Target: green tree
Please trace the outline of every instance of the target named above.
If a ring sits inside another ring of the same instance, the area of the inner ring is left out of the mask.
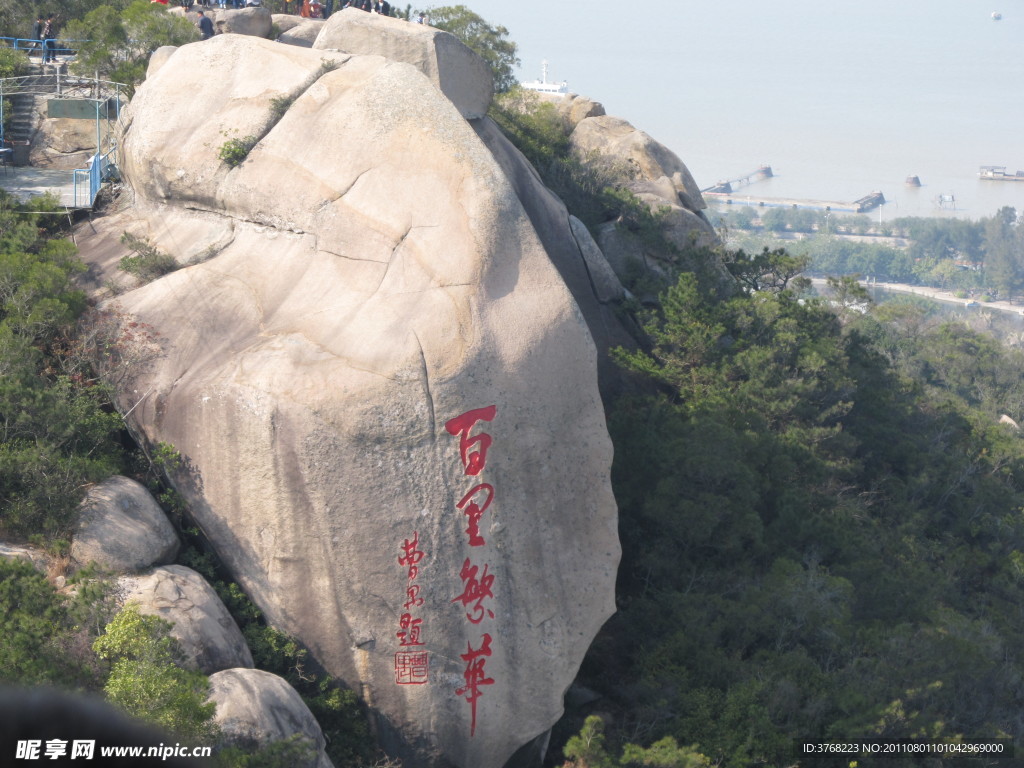
[[[38,533],[51,540],[66,537],[85,486],[117,471],[121,464],[120,419],[110,410],[107,391],[84,376],[80,367],[72,371],[67,365],[72,355],[74,325],[85,309],[85,295],[73,285],[73,278],[84,269],[70,240],[47,239],[47,225],[5,196],[0,194],[0,443],[0,532],[23,539]],[[33,206],[45,206],[45,201],[35,201]]]
[[[216,734],[216,728],[212,721],[216,704],[205,702],[209,694],[209,682],[202,673],[182,668],[183,658],[177,642],[169,633],[171,625],[158,617],[141,615],[136,606],[128,605],[107,625],[105,633],[93,643],[93,648],[99,657],[112,662],[111,671],[104,688],[109,700],[133,716],[153,723],[183,738],[208,744]]]
[[[185,18],[170,13],[165,5],[137,0],[123,9],[109,5],[103,5],[90,10],[82,19],[69,22],[64,33],[66,37],[82,41],[73,67],[76,72],[87,75],[99,72],[102,78],[127,84],[130,92],[144,79],[149,57],[158,47],[168,45],[179,46],[199,39],[198,29]]]
[[[464,5],[429,7],[426,12],[429,17],[431,25],[454,35],[482,57],[491,68],[496,92],[506,92],[516,84],[514,69],[521,63],[516,55],[517,45],[508,38],[509,31],[505,27],[492,25]]]

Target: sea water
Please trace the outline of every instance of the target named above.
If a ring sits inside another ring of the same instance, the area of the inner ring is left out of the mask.
[[[880,211],[884,218],[911,215],[989,216],[1006,204],[1024,212],[1024,182],[979,181],[981,165],[1005,166],[1011,175],[1024,167],[1024,0],[864,0],[838,4],[804,0],[732,0],[629,3],[598,0],[582,3],[476,1],[470,6],[492,23],[506,25],[520,50],[522,80],[538,78],[541,58],[549,60],[549,79],[567,80],[571,90],[602,102],[609,113],[623,117],[671,148],[684,160],[700,187],[748,174],[762,164],[770,165],[777,176],[743,189],[754,196],[851,201],[879,189],[890,202]],[[923,187],[907,188],[905,178],[918,175]],[[1002,21],[992,20],[993,10],[1002,12]]]

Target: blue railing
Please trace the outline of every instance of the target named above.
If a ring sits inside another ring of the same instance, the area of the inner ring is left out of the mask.
[[[90,160],[90,167],[86,169],[76,169],[73,173],[74,192],[73,207],[77,208],[92,207],[103,180],[107,178],[108,173],[113,164],[111,157],[115,150],[110,150],[106,154],[93,156]],[[88,182],[88,193],[84,190],[86,178]]]
[[[71,44],[82,42],[77,40],[64,40],[52,39],[44,41],[31,39],[8,37],[0,37],[0,46],[24,51],[29,54],[42,52],[44,42],[49,54],[53,56],[73,56],[77,54],[77,49]]]

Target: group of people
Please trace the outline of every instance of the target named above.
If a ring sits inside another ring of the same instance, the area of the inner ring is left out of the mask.
[[[41,51],[43,64],[55,60],[55,49],[54,45],[51,41],[56,38],[57,28],[56,16],[52,13],[45,17],[41,14],[37,15],[37,18],[33,25],[32,35],[33,39],[37,41],[37,46]]]
[[[391,17],[391,4],[385,0],[285,0],[285,13],[291,13],[290,6],[299,6],[299,15],[305,18],[328,18],[335,9],[339,10],[350,7]]]

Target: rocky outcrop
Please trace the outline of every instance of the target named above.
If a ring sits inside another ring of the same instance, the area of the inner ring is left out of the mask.
[[[658,183],[665,178],[677,198],[676,202],[695,212],[707,208],[699,189],[685,165],[672,151],[623,119],[606,115],[586,118],[579,122],[570,137],[570,143],[574,151],[584,155],[594,152],[628,164],[634,171],[635,177],[641,181]]]
[[[325,21],[321,19],[303,19],[302,23],[291,26],[277,38],[277,42],[308,48],[312,47],[323,28]]]
[[[272,26],[272,20],[270,11],[263,7],[249,7],[240,9],[227,9],[214,12],[212,19],[216,34],[236,34],[266,38],[270,37]]]
[[[547,201],[538,206],[552,222],[535,225],[524,205],[530,170],[518,169],[515,185],[454,104],[416,67],[375,55],[348,55],[228,35],[182,48],[135,93],[121,150],[122,172],[135,194],[131,210],[96,223],[96,240],[78,239],[87,260],[93,243],[131,228],[183,262],[217,242],[213,256],[118,297],[121,312],[158,334],[163,354],[119,388],[118,400],[140,440],[170,442],[184,457],[174,481],[206,536],[273,625],[300,638],[319,662],[365,696],[389,752],[412,763],[499,768],[521,746],[543,734],[560,717],[563,697],[596,630],[614,610],[613,590],[619,549],[609,474],[611,451],[596,381],[596,351],[582,312],[605,319],[564,208]],[[231,168],[217,158],[226,134],[255,141],[244,160]],[[583,312],[552,260],[562,260],[580,289],[591,293]],[[224,73],[195,87],[194,71]],[[546,251],[548,241],[565,250],[556,257]]]
[[[218,596],[202,576],[191,569],[177,564],[153,569],[147,573],[136,576],[125,576],[118,580],[119,601],[125,605],[132,603],[137,605],[140,613],[159,617],[173,624],[170,634],[178,640],[186,658],[186,664],[207,674],[234,667],[253,667],[252,655],[239,629]]]
[[[661,235],[683,255],[677,255],[662,247],[652,248],[617,222],[606,222],[597,234],[597,242],[601,251],[620,279],[627,280],[648,271],[662,280],[681,271],[709,270],[717,274],[724,287],[731,282],[720,263],[700,255],[700,263],[686,252],[717,246],[719,241],[714,229],[702,212],[706,206],[699,189],[685,165],[672,151],[620,118],[601,115],[580,119],[570,136],[570,144],[574,152],[587,162],[607,163],[626,179],[622,184],[659,217]]]
[[[408,63],[420,70],[455,106],[465,118],[471,119],[485,116],[493,97],[493,82],[489,67],[479,56],[451,34],[426,25],[411,24],[403,20],[368,13],[352,8],[331,14],[313,47],[320,50],[336,50],[348,53],[381,55],[392,61]]]
[[[241,668],[224,670],[209,676],[210,700],[217,705],[214,720],[227,744],[250,750],[297,736],[308,741],[311,759],[292,768],[334,768],[324,751],[325,740],[320,726],[298,693],[281,677],[261,670]]]
[[[552,104],[561,118],[567,132],[571,133],[580,122],[587,118],[604,116],[606,112],[602,104],[585,97],[575,94],[551,94],[537,93],[539,100]]]
[[[81,504],[79,518],[70,551],[72,558],[81,565],[95,563],[105,570],[116,572],[131,572],[174,561],[181,542],[164,513],[147,489],[138,482],[122,476],[114,476],[92,487]]]

